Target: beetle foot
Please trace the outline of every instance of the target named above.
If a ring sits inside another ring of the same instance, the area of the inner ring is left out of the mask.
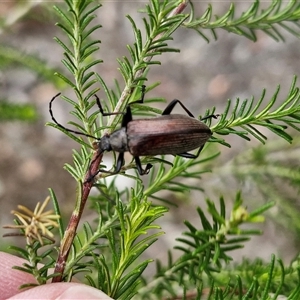
[[[213,118],[216,119],[221,115],[219,114],[214,114],[216,115],[212,114],[207,116],[206,116],[200,119],[200,121],[201,121]]]
[[[148,163],[146,166],[145,171],[144,169],[144,174],[148,174],[150,170],[153,166],[153,165]]]
[[[93,181],[95,177],[96,176],[92,176],[92,175],[86,179],[83,183],[84,185],[89,183]]]
[[[96,176],[100,173],[99,172],[98,170],[95,174],[89,174],[89,175],[86,179],[83,184],[87,184],[94,181]]]

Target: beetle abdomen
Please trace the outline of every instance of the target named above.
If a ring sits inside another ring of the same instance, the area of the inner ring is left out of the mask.
[[[200,147],[205,144],[212,134],[212,133],[208,126],[196,119],[188,116],[176,114],[166,115],[151,119],[141,119],[133,120],[127,124],[127,135],[129,152],[134,156],[140,156],[170,154],[175,155],[190,151]]]

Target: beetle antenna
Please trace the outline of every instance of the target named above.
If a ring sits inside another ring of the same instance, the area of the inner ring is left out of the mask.
[[[53,114],[52,107],[52,105],[53,101],[62,93],[59,93],[53,97],[49,103],[49,112],[54,123],[61,128],[69,132],[74,133],[80,135],[84,135],[84,136],[93,138],[97,140],[99,140],[100,139],[96,137],[82,132],[70,129],[65,127],[59,123],[58,122],[55,118]]]

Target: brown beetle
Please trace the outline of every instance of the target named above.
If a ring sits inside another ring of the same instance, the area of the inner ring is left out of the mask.
[[[139,119],[133,120],[130,106],[128,105],[123,117],[121,128],[108,135],[99,138],[77,131],[66,128],[57,122],[52,113],[52,103],[59,94],[52,98],[49,104],[49,111],[53,121],[62,128],[70,132],[83,135],[94,138],[98,141],[99,154],[105,151],[114,151],[119,152],[116,168],[114,173],[118,173],[124,163],[124,152],[130,152],[135,160],[138,171],[140,175],[147,174],[153,165],[147,164],[145,171],[142,167],[139,156],[151,156],[167,154],[178,155],[187,158],[197,158],[205,144],[212,135],[210,128],[201,121],[208,118],[216,118],[216,115],[210,115],[198,121],[193,115],[179,100],[175,99],[166,107],[161,116],[155,118]],[[188,115],[176,114],[170,114],[178,102]],[[99,98],[95,95],[100,111],[104,116],[119,113],[104,113]],[[142,98],[134,103],[144,103],[145,86],[143,84],[142,89]],[[109,172],[104,170],[100,170],[95,174],[91,175],[90,181],[100,172]],[[199,148],[196,155],[187,152]]]

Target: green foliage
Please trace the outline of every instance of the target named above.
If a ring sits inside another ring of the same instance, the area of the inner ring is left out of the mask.
[[[300,34],[299,25],[300,3],[296,0],[290,0],[286,5],[286,1],[278,0],[272,0],[269,7],[265,9],[260,9],[260,0],[255,0],[249,8],[249,9],[236,18],[235,15],[235,4],[231,3],[229,10],[222,16],[215,16],[215,20],[212,20],[213,15],[213,6],[209,5],[207,9],[201,17],[196,17],[193,4],[191,0],[192,8],[191,15],[189,21],[183,24],[188,28],[191,28],[195,30],[209,43],[209,39],[204,31],[209,29],[216,40],[217,38],[216,29],[220,28],[225,30],[247,38],[253,41],[257,41],[257,36],[255,32],[262,31],[277,41],[284,41],[284,37],[277,28],[280,28],[299,38]],[[281,7],[284,2],[285,7]]]
[[[24,263],[22,267],[16,266],[13,268],[33,275],[37,282],[28,283],[24,283],[24,284],[20,286],[21,289],[40,285],[45,284],[53,277],[51,270],[55,262],[55,260],[52,255],[53,255],[53,249],[51,248],[47,250],[41,251],[42,245],[37,241],[32,245],[27,245],[25,250],[24,248],[14,246],[10,246],[10,249],[17,253],[19,256],[28,261],[28,263]],[[48,242],[43,245],[51,245],[52,243],[48,241]]]
[[[47,66],[46,62],[40,59],[35,55],[28,54],[24,55],[24,52],[14,48],[6,46],[0,46],[0,66],[3,70],[7,69],[13,65],[21,65],[27,68],[31,71],[35,73],[48,81],[52,82],[58,86],[62,86],[60,81],[53,77],[54,70]]]
[[[179,193],[185,193],[191,190],[198,190],[203,191],[203,188],[200,186],[195,186],[195,184],[190,185],[187,183],[187,179],[192,179],[199,180],[202,174],[210,171],[208,169],[196,167],[200,164],[204,164],[209,161],[212,160],[219,155],[219,153],[215,153],[205,158],[202,156],[197,158],[193,160],[187,160],[181,157],[177,156],[173,159],[172,166],[168,171],[165,165],[170,165],[170,162],[163,159],[153,159],[148,161],[152,163],[159,162],[157,171],[155,167],[150,173],[150,177],[147,189],[145,189],[144,194],[147,196],[157,200],[166,201],[166,200],[153,194],[163,190],[171,191]]]
[[[161,217],[168,210],[164,207],[160,206],[154,206],[144,198],[141,198],[142,194],[141,191],[137,196],[133,195],[129,205],[125,205],[119,200],[116,206],[117,217],[120,227],[112,229],[106,231],[106,237],[108,242],[106,255],[97,256],[93,255],[94,260],[92,265],[96,266],[95,270],[97,273],[97,279],[94,281],[90,275],[86,277],[92,285],[100,289],[112,297],[119,299],[129,299],[135,294],[140,283],[140,277],[146,267],[151,260],[147,259],[135,265],[134,263],[146,249],[152,245],[163,232],[151,233],[147,232],[159,229],[160,227],[152,223],[157,219]],[[110,259],[108,259],[108,253],[112,253]]]
[[[198,298],[210,288],[211,296],[206,299],[227,299],[221,297],[229,297],[229,299],[236,299],[232,297],[237,293],[247,295],[244,299],[256,299],[262,296],[262,299],[267,299],[267,293],[274,291],[280,292],[284,281],[284,275],[280,275],[282,280],[271,282],[275,274],[280,271],[280,274],[288,274],[293,273],[295,283],[298,281],[297,270],[285,270],[281,261],[279,261],[279,268],[275,269],[275,255],[272,259],[271,266],[262,265],[262,261],[256,261],[249,266],[249,262],[245,261],[241,266],[237,267],[232,270],[223,271],[224,262],[227,264],[233,258],[227,255],[231,250],[242,248],[245,241],[249,240],[248,236],[261,233],[257,230],[244,230],[239,227],[244,223],[255,223],[264,221],[261,214],[276,204],[271,202],[250,213],[242,206],[243,201],[239,192],[234,202],[234,207],[229,218],[226,217],[226,205],[222,196],[219,201],[219,210],[216,208],[214,203],[207,199],[208,212],[213,216],[212,222],[206,217],[204,211],[200,208],[197,209],[201,224],[196,226],[187,221],[185,223],[188,228],[188,232],[182,233],[188,238],[178,238],[177,240],[185,245],[174,247],[184,253],[175,261],[169,253],[168,265],[157,263],[157,272],[155,276],[155,280],[147,284],[147,280],[144,281],[144,287],[140,288],[139,293],[139,299],[159,299],[170,298],[182,295],[182,299],[187,299],[184,291],[195,291],[191,294]],[[214,290],[217,284],[221,287],[227,288]],[[259,276],[259,280],[252,277]],[[245,292],[245,287],[250,290]],[[260,264],[261,268],[257,269]]]
[[[91,55],[99,49],[98,45],[101,41],[97,40],[90,40],[90,35],[96,30],[102,26],[96,25],[89,28],[88,27],[95,17],[92,13],[99,8],[99,5],[94,5],[92,9],[86,10],[87,8],[93,1],[80,1],[76,3],[72,3],[72,1],[66,1],[69,11],[69,16],[57,6],[53,6],[57,12],[61,17],[64,22],[63,24],[59,23],[57,24],[63,31],[69,39],[69,41],[73,48],[73,50],[59,38],[54,38],[64,50],[64,59],[61,61],[74,79],[68,79],[64,74],[60,73],[55,74],[58,76],[73,89],[77,97],[78,103],[71,99],[64,97],[75,109],[71,113],[83,123],[83,125],[74,122],[72,124],[82,131],[83,133],[92,134],[92,128],[97,114],[87,115],[89,110],[94,106],[95,101],[89,102],[90,98],[97,92],[97,88],[92,89],[92,86],[97,82],[92,77],[94,73],[90,69],[103,61],[99,59],[95,60],[91,60]],[[72,136],[75,140],[79,141],[73,134]],[[59,127],[58,127],[60,130],[65,131]]]
[[[33,56],[27,55],[25,57],[23,52],[11,47],[4,46],[0,46],[0,70],[4,71],[12,65],[17,63],[22,65],[26,67],[53,82],[53,71],[46,67],[45,62],[42,61]],[[0,121],[35,121],[37,118],[36,110],[34,106],[30,104],[19,104],[11,103],[3,99],[0,103]]]
[[[25,121],[32,121],[36,120],[37,117],[35,108],[33,105],[27,104],[21,105],[23,104],[13,104],[5,101],[1,101],[0,104],[0,121],[10,121],[14,120]]]
[[[59,87],[63,87],[64,86],[61,81],[53,77],[54,70],[50,68],[44,60],[38,58],[36,54],[25,53],[24,49],[19,49],[15,47],[6,45],[0,45],[0,71],[4,72],[7,70],[21,66],[29,70],[33,73],[38,75],[39,77],[52,83]],[[0,121],[34,121],[38,118],[35,106],[31,104],[16,104],[19,101],[16,99],[1,99],[0,102]],[[29,1],[23,1],[20,6],[17,4],[10,9],[10,17],[5,20],[0,19],[0,33],[15,24],[19,19],[24,18],[29,15],[31,11],[36,5],[36,3]],[[12,102],[12,100],[16,100],[16,103]],[[22,9],[19,7],[22,6]]]
[[[113,84],[105,82],[102,76],[94,72],[93,67],[101,63],[102,59],[93,59],[100,42],[91,35],[102,26],[94,23],[95,14],[100,6],[91,0],[86,1],[64,0],[66,6],[54,6],[61,19],[59,26],[68,40],[55,38],[65,52],[62,62],[69,74],[57,73],[58,77],[74,91],[76,101],[71,97],[61,96],[69,104],[76,121],[69,123],[81,136],[57,124],[49,123],[52,127],[59,129],[80,144],[81,148],[73,151],[73,165],[68,164],[64,166],[77,182],[76,204],[68,226],[64,229],[63,222],[59,220],[59,230],[62,241],[60,249],[70,255],[62,256],[64,268],[58,272],[59,279],[70,281],[75,274],[84,274],[88,284],[102,290],[115,299],[188,299],[192,296],[197,300],[206,294],[208,299],[271,299],[284,292],[291,299],[297,300],[300,294],[299,281],[299,263],[296,259],[290,268],[286,268],[280,260],[276,263],[274,255],[268,265],[258,260],[253,262],[246,261],[236,266],[227,267],[233,259],[231,251],[241,248],[253,235],[261,234],[259,230],[240,227],[246,223],[258,223],[264,220],[262,214],[275,205],[271,200],[250,212],[244,207],[241,193],[237,191],[232,210],[228,209],[227,202],[220,196],[218,207],[212,199],[206,199],[207,212],[198,206],[199,224],[185,220],[187,230],[178,241],[179,258],[174,259],[170,251],[167,263],[157,262],[157,270],[154,278],[141,278],[152,259],[145,259],[142,255],[163,233],[156,222],[168,212],[167,208],[155,203],[171,204],[162,192],[167,192],[187,198],[190,191],[205,191],[199,182],[204,173],[214,170],[213,163],[220,153],[213,146],[219,144],[230,146],[228,142],[221,137],[233,134],[248,141],[250,135],[265,145],[267,138],[261,127],[272,132],[283,141],[292,142],[293,130],[299,131],[300,110],[299,91],[294,77],[288,95],[280,103],[278,98],[279,86],[270,100],[265,102],[265,90],[259,100],[230,100],[214,125],[207,121],[214,135],[206,145],[201,156],[191,161],[178,156],[170,163],[168,157],[144,157],[141,162],[154,164],[146,185],[136,173],[128,174],[128,170],[135,169],[135,164],[131,162],[123,166],[121,172],[111,180],[112,174],[103,172],[95,180],[94,187],[98,193],[90,198],[93,210],[97,211],[97,223],[87,222],[75,233],[87,198],[92,186],[85,181],[93,164],[104,155],[93,144],[93,136],[98,142],[103,135],[112,132],[120,122],[126,105],[140,98],[141,87],[148,78],[148,72],[153,64],[160,65],[158,55],[166,55],[180,50],[169,47],[168,42],[172,39],[172,35],[180,26],[195,29],[205,38],[203,31],[209,28],[214,34],[217,27],[256,40],[255,30],[261,30],[275,38],[282,39],[275,26],[279,25],[289,29],[283,22],[299,22],[299,5],[292,0],[285,8],[281,8],[281,1],[273,1],[271,7],[263,11],[259,11],[259,1],[254,1],[252,7],[238,18],[234,19],[234,4],[226,15],[211,23],[212,6],[209,6],[204,16],[196,19],[192,5],[190,16],[182,11],[187,4],[183,1],[151,0],[144,8],[143,28],[139,28],[131,16],[127,16],[133,30],[134,44],[126,46],[130,55],[118,59],[119,69],[123,79],[122,83],[115,81],[112,89]],[[53,251],[37,256],[37,251],[42,245],[37,243],[28,250],[17,249],[32,265],[25,267],[24,271],[33,273],[42,285],[49,277],[46,271],[54,261],[50,259],[40,271],[36,265],[40,258],[48,258]],[[115,112],[106,123],[98,111],[94,111],[96,102],[93,96],[98,90],[98,82],[102,87],[107,98],[103,104],[106,110]],[[132,104],[133,114],[152,115],[159,112],[151,103],[162,99],[152,99],[144,104]],[[135,185],[132,190],[117,185],[115,177],[132,179]],[[56,213],[60,216],[59,201],[51,189],[50,194],[55,206]],[[299,188],[299,171],[292,178]],[[216,112],[216,108],[207,109],[205,116]],[[266,160],[266,155],[258,154],[262,162]],[[146,93],[158,85],[147,86]],[[73,244],[71,251],[63,247]],[[82,137],[89,134],[88,142]]]
[[[245,100],[240,104],[240,100],[238,98],[232,110],[231,115],[226,121],[232,102],[230,99],[218,123],[212,127],[212,130],[221,135],[235,134],[249,141],[250,139],[247,135],[251,135],[264,144],[267,137],[254,126],[253,125],[265,127],[291,144],[292,138],[286,131],[289,127],[300,131],[299,122],[300,124],[300,96],[299,89],[296,85],[296,78],[294,78],[289,93],[279,107],[271,111],[276,102],[280,87],[278,87],[275,93],[269,102],[261,109],[266,91],[264,90],[261,97],[253,108],[254,100],[255,99]],[[232,129],[235,127],[240,127],[243,131],[239,131]],[[224,140],[217,140],[225,145],[229,146]],[[278,124],[272,122],[273,120],[281,122]]]

